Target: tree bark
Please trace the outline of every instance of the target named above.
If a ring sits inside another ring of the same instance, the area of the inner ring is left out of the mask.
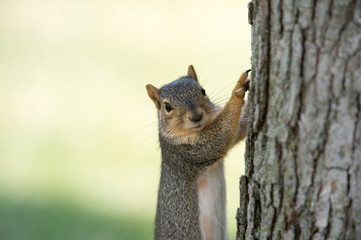
[[[245,157],[246,171],[240,182],[241,203],[237,213],[237,239],[361,239],[361,50],[361,0],[254,0],[249,5],[249,21],[252,26],[252,73],[249,97],[249,118]]]

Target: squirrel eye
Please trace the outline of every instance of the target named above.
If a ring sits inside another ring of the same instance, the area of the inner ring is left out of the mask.
[[[172,111],[172,109],[173,109],[169,103],[165,102],[164,101],[165,110],[168,112]]]
[[[206,92],[204,88],[202,88],[201,91],[203,96],[206,96]]]

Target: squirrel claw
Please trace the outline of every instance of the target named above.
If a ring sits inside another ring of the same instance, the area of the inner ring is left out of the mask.
[[[251,79],[246,79],[246,80],[243,85],[242,88],[243,88],[245,92],[249,90],[250,80]]]
[[[243,87],[248,78],[248,72],[252,70],[251,69],[249,70],[248,70],[241,74],[241,75],[236,85],[235,89],[237,89]]]

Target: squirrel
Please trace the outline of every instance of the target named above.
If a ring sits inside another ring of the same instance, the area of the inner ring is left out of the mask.
[[[158,240],[162,239],[183,240],[195,240],[199,239],[206,240],[222,240],[228,238],[226,218],[226,199],[223,158],[234,144],[245,138],[247,125],[247,104],[244,100],[244,96],[249,87],[248,70],[241,75],[228,102],[222,108],[212,103],[204,90],[199,83],[194,67],[190,64],[187,75],[163,86],[159,89],[150,84],[146,85],[147,93],[155,105],[158,113],[158,119],[159,139],[162,157],[161,172],[156,213],[154,238]]]

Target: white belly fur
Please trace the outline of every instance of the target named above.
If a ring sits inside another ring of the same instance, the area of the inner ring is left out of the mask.
[[[224,175],[223,158],[211,166],[204,172],[199,176],[198,183],[198,197],[200,212],[200,225],[202,236],[202,240],[224,240],[228,239],[227,225],[226,218],[226,192]]]

